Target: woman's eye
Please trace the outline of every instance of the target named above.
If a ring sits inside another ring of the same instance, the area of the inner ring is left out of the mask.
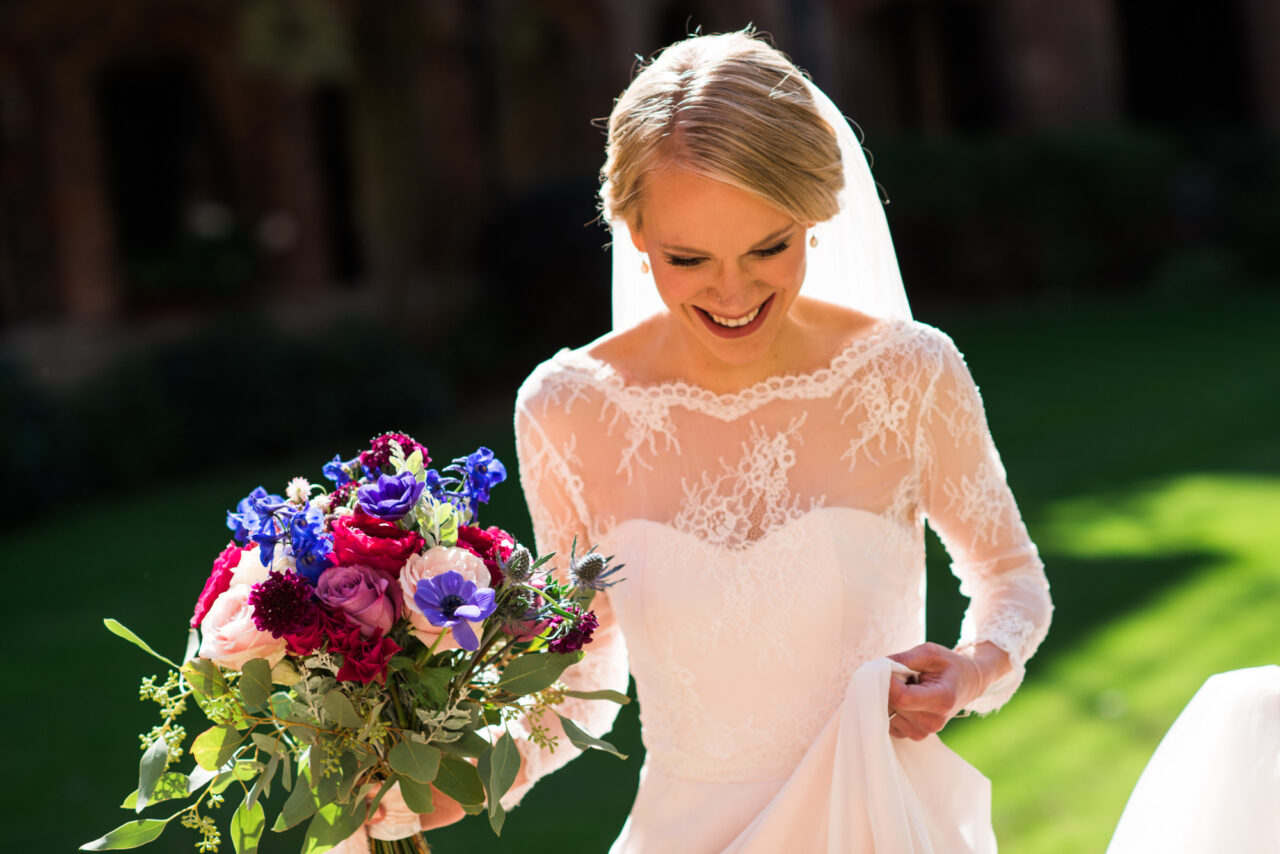
[[[670,265],[677,267],[692,267],[698,265],[704,259],[697,257],[673,256],[668,256],[667,260]]]
[[[779,254],[786,250],[789,246],[789,241],[784,241],[773,246],[758,250],[756,252],[757,257],[768,258]]]

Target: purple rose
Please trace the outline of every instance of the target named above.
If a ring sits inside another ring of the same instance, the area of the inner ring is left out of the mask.
[[[407,471],[396,475],[380,475],[375,483],[359,488],[357,495],[360,506],[367,514],[386,520],[397,520],[409,513],[418,501],[425,485],[418,481],[413,473]]]
[[[395,620],[399,608],[388,591],[390,580],[383,574],[364,566],[339,566],[327,569],[320,575],[316,588],[316,595],[326,605],[344,614],[349,622],[359,627],[363,636],[369,637],[379,630],[387,633]]]

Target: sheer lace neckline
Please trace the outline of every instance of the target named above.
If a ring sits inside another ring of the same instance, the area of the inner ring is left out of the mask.
[[[648,397],[662,397],[672,394],[684,398],[695,398],[708,404],[719,403],[731,406],[750,400],[773,396],[777,391],[816,387],[825,387],[833,377],[843,376],[849,366],[861,359],[868,351],[909,327],[909,321],[882,320],[869,330],[851,338],[825,363],[811,370],[770,376],[736,391],[721,393],[688,380],[676,379],[648,382],[629,381],[614,365],[591,355],[585,347],[574,350],[563,348],[552,359],[562,365],[582,369],[605,385],[621,392],[628,392]]]

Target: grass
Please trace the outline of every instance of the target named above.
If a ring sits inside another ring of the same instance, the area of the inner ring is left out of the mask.
[[[1216,671],[1280,661],[1274,615],[1280,589],[1280,442],[1280,379],[1272,334],[1280,318],[1280,298],[1254,294],[1243,307],[1223,297],[1193,305],[1132,299],[934,320],[954,336],[984,390],[992,426],[1033,537],[1041,544],[1057,603],[1054,627],[1014,702],[994,717],[958,721],[945,732],[949,743],[993,780],[996,828],[1004,851],[1022,854],[1101,852],[1138,774],[1166,728],[1204,679]],[[182,653],[182,623],[203,578],[199,575],[221,543],[217,519],[249,487],[317,469],[321,453],[196,480],[174,477],[172,485],[66,511],[0,536],[10,611],[4,627],[3,688],[8,764],[3,801],[10,851],[69,851],[128,818],[116,805],[136,784],[136,733],[151,726],[153,711],[136,700],[137,679],[154,671],[149,659],[101,629],[102,617],[116,617],[169,655]],[[604,851],[622,824],[634,793],[641,754],[635,704],[623,710],[613,740],[632,757],[624,763],[602,754],[584,756],[537,787],[495,840],[483,820],[471,819],[432,837],[438,851]],[[418,432],[446,457],[485,442],[510,461],[509,416],[505,410],[480,421]],[[930,635],[941,642],[953,638],[962,606],[940,550],[931,541]],[[527,535],[518,488],[499,488],[488,519],[515,523],[516,535]],[[147,851],[191,852],[191,834],[173,827]],[[265,852],[297,850],[296,839],[268,839]]]

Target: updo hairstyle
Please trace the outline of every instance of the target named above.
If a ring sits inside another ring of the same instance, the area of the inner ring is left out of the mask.
[[[645,178],[650,172],[668,166],[678,166],[749,192],[801,222],[823,222],[836,215],[844,177],[836,131],[821,116],[801,72],[781,53],[747,31],[692,37],[667,47],[641,71],[616,102],[608,123],[606,161],[601,171],[600,203],[606,220],[623,220],[632,230],[640,226]]]

